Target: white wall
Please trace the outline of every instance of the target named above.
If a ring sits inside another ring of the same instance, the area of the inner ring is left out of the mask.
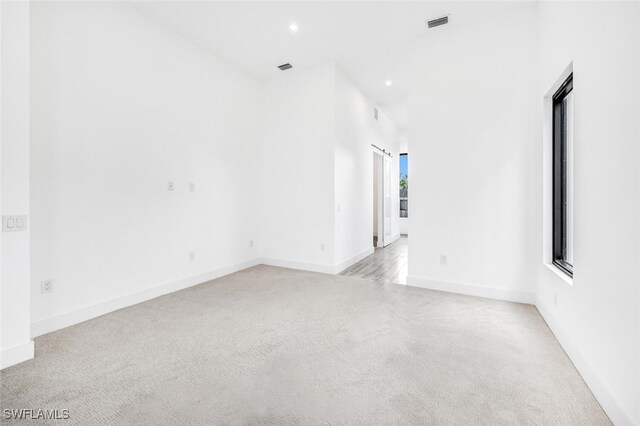
[[[409,231],[409,219],[408,217],[406,218],[400,218],[399,220],[400,228],[399,226],[400,234],[404,235],[408,235]]]
[[[395,152],[396,129],[382,113],[380,123],[371,123],[372,104],[343,76],[336,77],[335,64],[330,63],[302,71],[294,70],[261,84],[235,68],[225,64],[125,4],[91,3],[32,3],[31,34],[31,197],[33,209],[31,244],[31,335],[36,335],[263,261],[269,263],[333,273],[371,248],[371,142]],[[353,198],[344,198],[345,214],[337,213],[336,180],[354,181]],[[335,154],[338,143],[366,153],[364,159]],[[336,221],[343,218],[359,226],[336,232]],[[54,292],[41,295],[40,282],[52,278]],[[356,129],[357,141],[348,140],[350,128]],[[168,180],[174,182],[175,191],[167,191]],[[359,215],[367,198],[365,217]],[[342,239],[336,252],[335,236]],[[189,183],[195,183],[195,192],[189,191]],[[358,109],[358,104],[367,105],[367,111]]]
[[[1,53],[0,86],[1,99],[0,112],[0,130],[1,137],[0,164],[1,177],[0,208],[2,215],[30,215],[29,186],[29,4],[25,2],[1,2],[0,7],[0,49]],[[19,232],[3,232],[0,236],[0,280],[1,284],[0,299],[0,364],[2,368],[33,357],[33,343],[30,339],[29,304],[29,248],[30,232],[27,224],[27,230]]]
[[[293,69],[285,72],[277,78],[264,82],[262,89],[262,110],[263,140],[261,150],[261,172],[259,180],[261,201],[261,225],[262,255],[267,263],[326,272],[332,272],[334,257],[334,160],[334,102],[335,70],[332,62],[304,70]]]
[[[335,263],[338,269],[345,268],[364,255],[372,253],[373,203],[373,177],[372,144],[388,151],[393,155],[392,166],[392,236],[397,237],[399,233],[399,199],[398,190],[399,170],[398,155],[399,133],[396,127],[383,112],[379,111],[378,121],[374,119],[373,109],[375,107],[341,69],[336,69],[335,92],[335,136],[335,240],[336,244]]]
[[[543,186],[543,142],[536,143],[535,167],[536,173],[536,242],[537,306],[613,422],[617,424],[640,424],[640,223],[640,128],[637,121],[640,116],[640,55],[640,3],[566,3],[543,2],[539,4],[540,77],[536,100],[539,109],[543,106],[543,98],[568,65],[573,61],[574,83],[574,278],[571,286],[543,264],[541,225],[543,221],[543,199],[549,196],[548,182]]]
[[[611,419],[617,424],[640,424],[640,270],[640,164],[639,91],[640,58],[632,53],[640,49],[640,6],[636,3],[573,3],[543,2],[536,5],[483,5],[474,20],[453,19],[449,26],[430,32],[413,46],[410,59],[411,84],[409,131],[411,146],[411,234],[409,256],[409,284],[528,302],[534,292],[536,305]],[[573,283],[569,284],[544,264],[548,238],[549,176],[542,175],[549,162],[548,140],[549,118],[544,116],[543,99],[573,60],[574,78],[574,145],[575,259]],[[439,265],[439,254],[448,255],[448,265]]]
[[[411,237],[409,241],[409,284],[519,301],[533,302],[535,289],[532,257],[539,249],[533,242],[535,236],[532,159],[538,134],[536,118],[536,12],[534,4],[483,3],[469,6],[468,15],[455,17],[449,25],[428,31],[425,36],[413,44],[410,51],[409,137],[411,152]],[[440,265],[440,255],[447,256],[447,265]]]
[[[257,189],[254,172],[257,168],[257,81],[198,48],[124,4],[110,3],[32,3],[31,47],[32,211],[32,233],[31,316],[36,334],[227,272],[245,266],[258,256]],[[53,278],[53,293],[40,295],[40,281]],[[175,183],[175,191],[167,191],[168,180]],[[195,192],[189,192],[189,182],[195,183]]]
[[[294,69],[264,83],[262,96],[264,139],[261,151],[261,173],[260,182],[262,226],[262,261],[269,264],[307,269],[323,272],[338,272],[372,252],[373,195],[372,191],[373,165],[371,159],[371,143],[391,151],[397,157],[398,130],[382,112],[378,122],[373,119],[373,105],[333,62],[321,65],[301,70]],[[396,196],[392,209],[396,213],[392,220],[393,236],[398,234],[398,201]],[[398,186],[397,163],[394,170],[393,188]]]
[[[37,334],[252,264],[261,256],[274,263],[332,272],[365,253],[371,245],[372,171],[371,142],[394,153],[394,189],[398,188],[398,132],[382,112],[377,123],[371,117],[372,104],[334,64],[290,71],[262,85],[122,4],[3,2],[0,7],[2,57],[1,78],[1,213],[32,214],[29,232],[1,234],[1,366],[33,356],[29,320]],[[640,5],[632,3],[545,3],[535,4],[478,4],[475,11],[425,35],[413,44],[410,56],[411,224],[409,284],[530,302],[535,291],[539,309],[614,423],[640,423],[640,164],[639,91]],[[575,74],[575,277],[570,285],[542,264],[548,180],[542,173],[545,163],[542,98],[572,60]],[[40,281],[54,279],[53,293],[40,295]],[[393,235],[399,232],[396,197]],[[167,181],[175,182],[175,191],[167,191]],[[440,254],[448,257],[448,265],[440,265]]]
[[[401,135],[399,141],[399,146],[398,148],[400,153],[408,153],[409,151],[408,143],[408,139],[404,136]]]

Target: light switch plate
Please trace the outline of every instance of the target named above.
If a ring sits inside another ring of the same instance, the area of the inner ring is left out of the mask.
[[[6,232],[27,231],[27,215],[6,215],[2,217],[2,231]]]

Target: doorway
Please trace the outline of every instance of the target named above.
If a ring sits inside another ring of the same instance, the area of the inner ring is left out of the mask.
[[[374,147],[372,155],[373,167],[373,219],[372,240],[374,248],[381,248],[390,244],[392,236],[392,207],[391,182],[392,160],[389,154]]]
[[[406,284],[408,260],[408,243],[406,235],[393,237],[393,216],[398,217],[401,209],[398,201],[403,192],[398,192],[398,180],[392,178],[392,174],[398,172],[397,168],[392,167],[394,159],[389,153],[374,146],[372,154],[372,215],[373,219],[372,238],[374,253],[354,264],[340,273],[342,275],[359,277],[385,283]]]

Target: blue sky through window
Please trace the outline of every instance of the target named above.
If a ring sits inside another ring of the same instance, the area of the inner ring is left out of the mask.
[[[408,155],[406,154],[401,154],[400,157],[400,177],[406,176],[408,173]]]

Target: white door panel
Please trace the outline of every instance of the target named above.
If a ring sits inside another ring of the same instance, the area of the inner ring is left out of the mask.
[[[383,177],[383,244],[386,246],[391,243],[392,231],[392,208],[391,185],[391,175],[392,167],[391,158],[384,154]]]

